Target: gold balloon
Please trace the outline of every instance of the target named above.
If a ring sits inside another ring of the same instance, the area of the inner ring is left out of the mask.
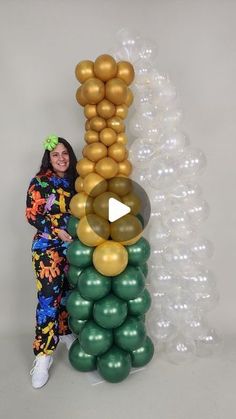
[[[86,157],[86,147],[88,146],[84,146],[82,150],[82,153],[83,157]]]
[[[123,120],[119,117],[118,116],[114,116],[114,117],[108,119],[107,122],[107,127],[111,128],[116,132],[118,133],[126,131],[125,130],[125,126]]]
[[[109,146],[115,143],[117,138],[117,134],[116,133],[113,129],[109,128],[104,128],[100,133],[99,137],[101,142],[102,142],[104,145]]]
[[[108,213],[109,203],[109,199],[112,198],[117,199],[115,200],[121,201],[120,197],[116,194],[111,192],[105,192],[94,198],[93,203],[93,209],[96,214],[108,220],[109,215]]]
[[[120,162],[124,160],[126,155],[126,149],[124,145],[116,142],[108,148],[108,156],[112,158],[118,162]]]
[[[90,122],[88,119],[85,124],[85,129],[88,130],[90,129]]]
[[[130,161],[126,159],[127,160],[123,160],[123,161],[118,163],[118,175],[116,176],[119,176],[121,174],[128,176],[131,174],[132,170],[132,165]]]
[[[103,54],[98,57],[95,61],[94,66],[94,72],[97,78],[102,79],[100,80],[106,81],[116,76],[117,69],[117,65],[116,62],[113,57],[107,54]]]
[[[101,101],[104,97],[105,93],[105,88],[104,83],[100,80],[96,78],[93,78],[86,80],[83,86],[83,92],[84,96],[89,104],[96,104]]]
[[[127,251],[124,246],[119,243],[109,240],[96,247],[93,253],[93,263],[96,269],[102,274],[106,276],[115,276],[121,273],[126,267],[128,263],[128,255]]]
[[[132,183],[131,179],[121,176],[123,177],[117,177],[117,176],[109,180],[108,185],[108,190],[122,197],[123,196],[127,195],[132,189]]]
[[[76,165],[76,169],[78,174],[83,178],[89,174],[89,173],[94,172],[95,168],[95,163],[86,158],[82,158],[84,159],[79,160]]]
[[[76,194],[75,194],[72,198],[69,205],[72,215],[76,217],[76,218],[80,218],[87,214],[92,213],[93,213],[93,199],[90,197],[84,192],[80,192]]]
[[[115,105],[111,102],[106,99],[103,99],[102,101],[98,103],[96,108],[97,110],[97,114],[103,118],[107,119],[115,115],[116,109]]]
[[[124,159],[127,159],[129,155],[129,153],[127,149],[125,149],[125,155]]]
[[[80,219],[77,228],[77,235],[81,242],[88,246],[94,247],[99,245],[107,240],[110,234],[110,226],[108,221],[101,217],[95,214],[88,214]]]
[[[105,119],[102,118],[98,116],[93,117],[90,121],[90,125],[91,129],[96,131],[99,132],[105,128],[106,127],[106,123]]]
[[[131,213],[135,215],[138,214],[141,208],[141,203],[140,198],[137,196],[138,195],[132,192],[131,192],[126,195],[122,197],[122,202],[126,205],[131,208]]]
[[[96,162],[101,159],[107,156],[107,147],[103,144],[101,142],[97,142],[95,143],[89,144],[84,147],[82,152],[85,157],[94,162]]]
[[[142,225],[139,219],[135,216],[131,214],[128,214],[111,223],[110,228],[110,233],[112,240],[119,242],[133,239],[135,237],[142,232]]]
[[[131,104],[133,103],[133,94],[130,88],[127,88],[127,94],[125,99],[124,102],[128,107],[132,105]]]
[[[96,142],[100,141],[99,140],[99,136],[98,132],[97,132],[93,130],[87,130],[84,137],[85,141],[89,144]]]
[[[113,78],[106,83],[105,94],[106,98],[114,104],[116,105],[120,105],[127,102],[125,102],[125,101],[127,97],[127,87],[124,81],[118,78]]]
[[[127,117],[128,113],[128,108],[126,104],[121,104],[123,105],[118,105],[116,108],[116,110],[115,115],[121,118],[121,119],[125,119]]]
[[[88,60],[84,60],[80,62],[76,65],[75,72],[76,78],[81,82],[79,83],[83,83],[88,79],[94,77],[94,73],[93,69],[94,65],[92,61]]]
[[[122,132],[118,134],[117,137],[117,143],[123,144],[123,145],[127,144],[128,140],[126,134],[123,132]]]
[[[121,243],[121,244],[125,246],[134,244],[141,238],[142,234],[142,232],[135,237],[129,240],[119,242]]]
[[[105,157],[97,162],[95,167],[95,171],[99,174],[106,179],[109,179],[115,176],[118,172],[118,165],[115,160],[109,157]]]
[[[83,181],[82,177],[78,176],[76,179],[75,184],[75,188],[76,192],[80,192],[83,191]]]
[[[77,89],[76,94],[76,99],[78,103],[82,106],[84,106],[88,103],[87,99],[84,94],[83,86],[81,86]]]
[[[107,190],[108,184],[106,180],[101,176],[96,173],[89,173],[84,179],[84,191],[89,195],[93,197],[95,197],[101,194]]]
[[[96,105],[87,104],[84,108],[84,114],[86,118],[90,119],[96,116],[97,116],[97,114]]]
[[[130,85],[134,79],[134,69],[131,63],[126,61],[119,61],[117,65],[117,77],[121,78],[127,85]]]

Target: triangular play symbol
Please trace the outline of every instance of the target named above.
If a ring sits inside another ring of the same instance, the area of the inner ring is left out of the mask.
[[[108,207],[108,218],[110,222],[113,222],[127,214],[132,211],[131,210],[130,207],[113,198],[109,198]]]

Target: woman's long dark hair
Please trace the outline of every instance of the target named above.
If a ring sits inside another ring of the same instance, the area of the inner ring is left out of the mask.
[[[58,137],[58,143],[59,143],[63,144],[66,148],[68,152],[69,156],[69,167],[65,174],[67,178],[69,178],[73,183],[76,179],[77,175],[76,168],[77,160],[74,152],[70,144],[64,138]],[[44,175],[48,170],[52,170],[53,172],[53,168],[50,161],[50,154],[49,150],[45,150],[44,154],[42,158],[40,169],[38,173],[35,175]]]

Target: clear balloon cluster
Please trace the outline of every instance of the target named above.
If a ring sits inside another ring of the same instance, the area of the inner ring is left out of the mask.
[[[130,34],[127,30],[123,29],[117,35],[117,44],[111,52],[116,59],[128,59],[134,66],[136,76],[134,82],[134,105],[135,111],[129,122],[130,137],[133,141],[128,152],[134,169],[131,177],[146,189],[150,199],[152,210],[151,218],[145,234],[151,245],[152,252],[149,262],[149,288],[152,294],[153,306],[148,322],[151,336],[155,339],[160,354],[172,362],[177,363],[191,359],[196,355],[201,356],[210,355],[219,344],[219,339],[214,329],[209,326],[207,319],[208,312],[214,308],[218,300],[218,295],[214,274],[207,267],[207,262],[213,253],[213,245],[200,231],[203,222],[209,217],[209,205],[203,197],[201,188],[197,182],[197,177],[202,174],[206,166],[206,158],[201,150],[190,145],[190,140],[182,128],[182,112],[175,87],[168,75],[159,73],[156,67],[157,47],[155,43]]]

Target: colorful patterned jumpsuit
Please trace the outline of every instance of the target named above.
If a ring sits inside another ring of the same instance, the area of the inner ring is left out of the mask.
[[[35,355],[52,354],[58,343],[60,335],[70,334],[71,332],[68,327],[68,313],[65,306],[69,291],[69,284],[65,275],[68,265],[66,259],[66,250],[69,242],[63,242],[57,235],[58,229],[65,229],[70,215],[69,204],[71,198],[74,194],[74,183],[65,177],[61,178],[51,171],[49,169],[46,174],[34,177],[31,181],[27,192],[26,215],[28,222],[38,229],[33,239],[32,248],[32,261],[37,280],[38,302],[36,312],[36,335],[33,344],[33,350]]]

